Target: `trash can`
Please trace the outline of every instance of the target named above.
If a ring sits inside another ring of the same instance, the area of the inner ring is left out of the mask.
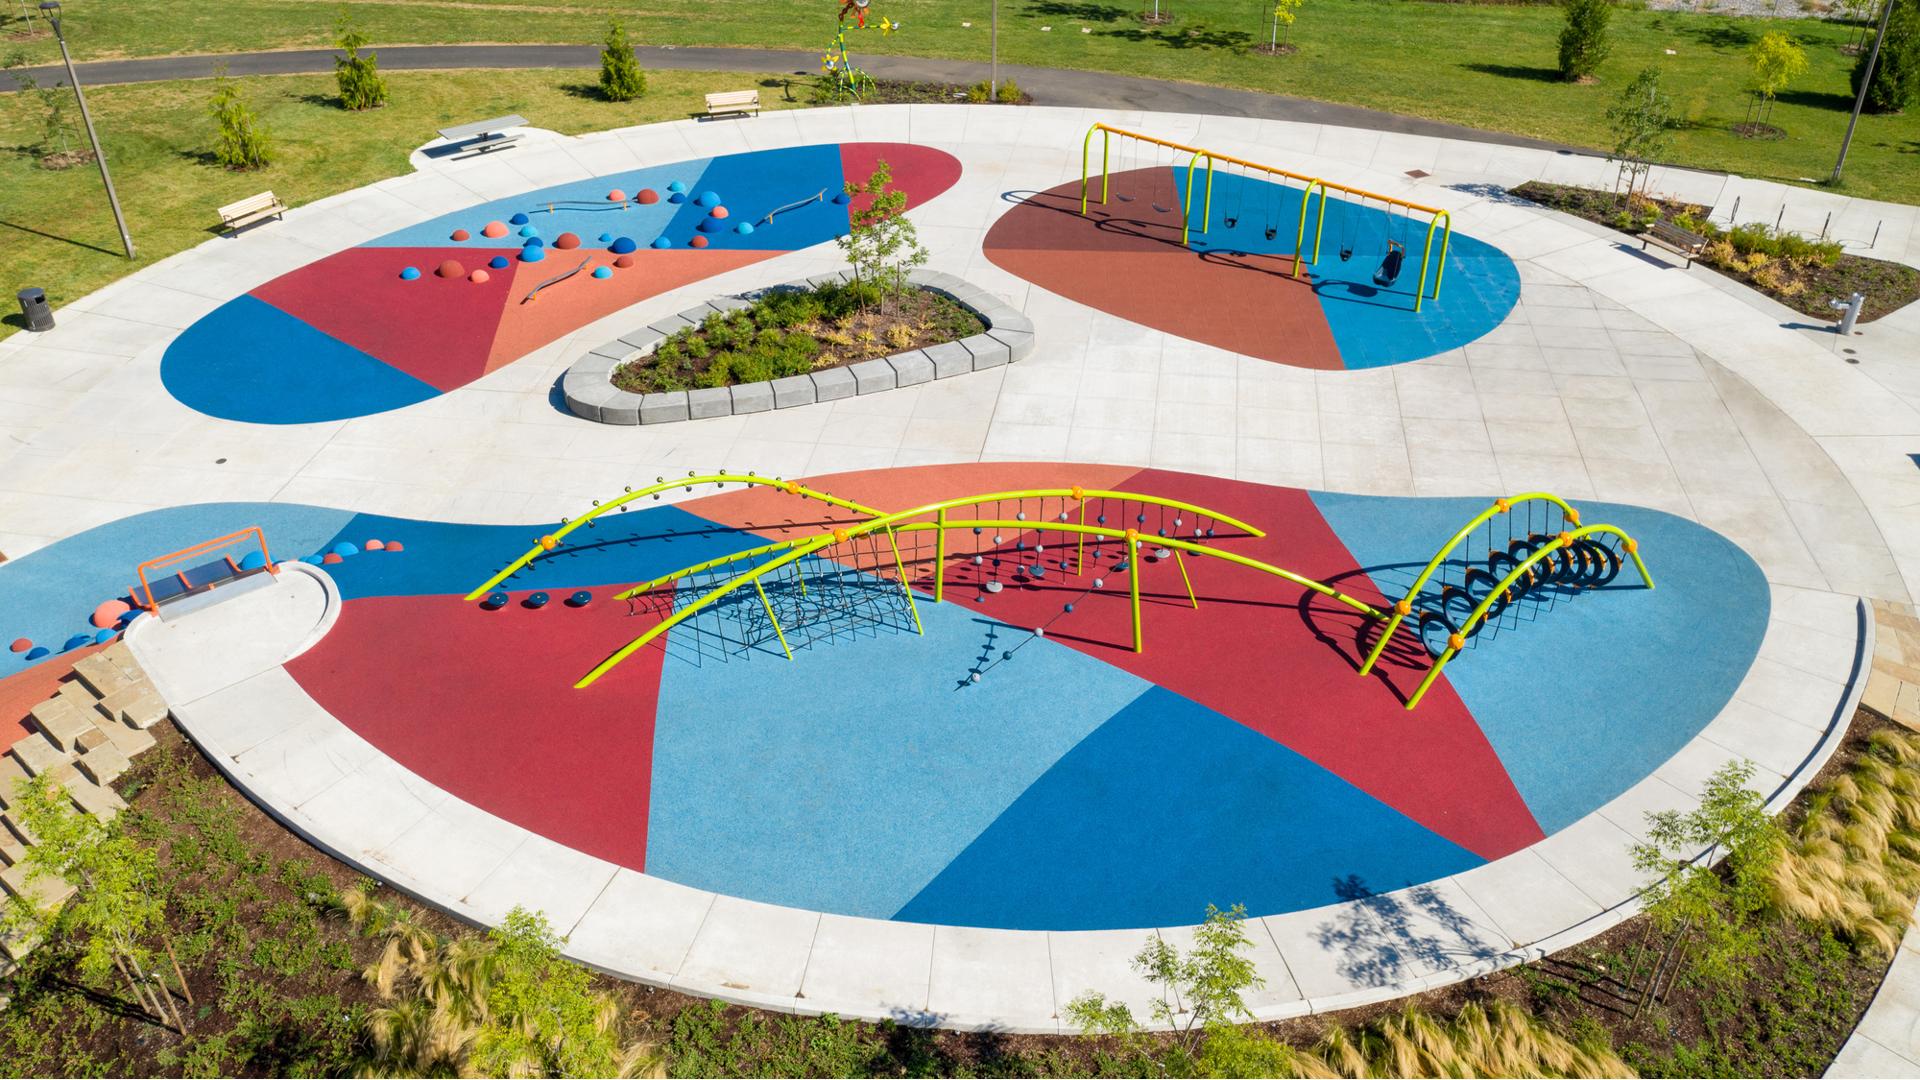
[[[30,287],[17,292],[17,298],[29,330],[38,331],[47,331],[53,329],[55,324],[52,312],[42,288]]]

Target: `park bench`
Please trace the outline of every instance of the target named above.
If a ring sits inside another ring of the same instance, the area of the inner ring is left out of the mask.
[[[516,114],[472,123],[437,129],[440,136],[464,152],[456,155],[455,160],[487,153],[512,144],[523,137],[518,134],[507,134],[506,129],[527,126],[529,121]]]
[[[1693,261],[1703,253],[1707,244],[1706,238],[1691,232],[1665,219],[1660,219],[1654,223],[1646,233],[1642,234],[1644,251],[1649,243],[1656,244],[1668,250],[1686,257],[1686,266],[1690,267]]]
[[[272,191],[266,191],[219,208],[223,231],[229,233],[270,217],[281,217],[287,208]]]
[[[709,118],[730,115],[757,115],[761,108],[758,90],[745,90],[705,94],[706,114]]]

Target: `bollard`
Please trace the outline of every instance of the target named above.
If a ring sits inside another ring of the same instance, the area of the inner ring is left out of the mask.
[[[1829,301],[1829,307],[1842,312],[1836,331],[1842,337],[1854,335],[1854,327],[1861,310],[1864,300],[1863,294],[1854,291],[1845,301],[1836,298]]]

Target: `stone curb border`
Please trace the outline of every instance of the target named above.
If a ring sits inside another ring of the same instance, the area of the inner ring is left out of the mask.
[[[909,386],[1011,363],[1031,354],[1035,340],[1033,322],[996,296],[954,275],[935,271],[913,271],[907,282],[944,294],[976,314],[988,327],[986,332],[957,341],[796,376],[724,387],[642,395],[620,390],[610,382],[613,369],[649,352],[673,332],[699,324],[716,312],[725,313],[749,307],[753,297],[777,290],[804,288],[851,280],[851,270],[768,287],[747,295],[723,297],[663,319],[601,345],[572,365],[562,379],[562,392],[569,410],[583,418],[616,425],[643,425],[753,413],[829,401]]]

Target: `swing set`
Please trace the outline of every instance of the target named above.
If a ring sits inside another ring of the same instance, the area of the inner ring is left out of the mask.
[[[1279,181],[1263,208],[1265,240],[1277,239],[1284,212],[1280,193],[1289,181],[1301,187],[1300,212],[1292,258],[1292,277],[1299,279],[1303,265],[1318,264],[1326,226],[1327,204],[1332,192],[1341,192],[1339,259],[1347,263],[1354,255],[1355,199],[1362,210],[1370,200],[1385,204],[1388,221],[1386,244],[1372,278],[1382,289],[1393,286],[1401,274],[1417,213],[1428,217],[1413,311],[1420,312],[1425,298],[1439,299],[1451,237],[1451,220],[1449,211],[1268,165],[1096,122],[1083,139],[1080,214],[1087,216],[1091,203],[1091,141],[1096,132],[1103,136],[1099,204],[1110,203],[1113,139],[1120,138],[1123,172],[1130,149],[1137,158],[1139,146],[1163,148],[1174,154],[1168,168],[1177,167],[1178,155],[1187,154],[1185,198],[1170,195],[1165,206],[1156,194],[1149,200],[1156,213],[1182,212],[1181,243],[1191,247],[1197,172],[1205,162],[1198,233],[1209,233],[1216,168],[1234,168],[1241,175],[1223,215],[1226,228],[1235,230],[1244,218],[1248,174],[1259,173]],[[1307,244],[1306,225],[1311,215],[1315,226],[1310,249]],[[1134,196],[1118,193],[1121,202],[1134,202]],[[1316,191],[1320,200],[1316,214],[1313,201]],[[1435,259],[1436,233],[1440,242]]]

